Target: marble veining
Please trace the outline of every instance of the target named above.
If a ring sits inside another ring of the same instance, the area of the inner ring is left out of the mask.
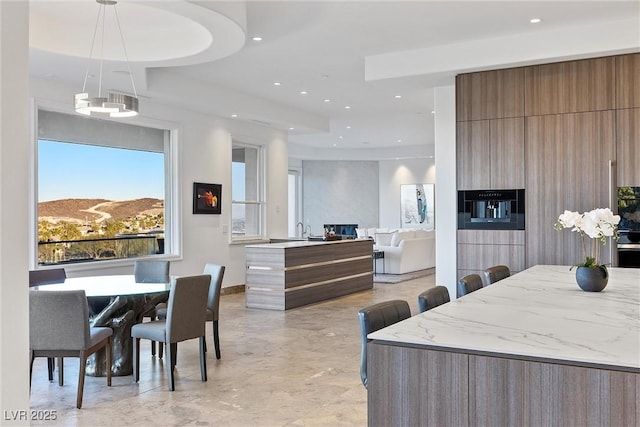
[[[371,334],[369,338],[382,341],[399,342],[472,351],[513,355],[536,359],[551,359],[590,365],[625,369],[640,370],[640,269],[609,268],[610,280],[604,291],[595,293],[581,291],[575,281],[575,271],[569,271],[569,266],[550,266],[538,265],[466,296]]]

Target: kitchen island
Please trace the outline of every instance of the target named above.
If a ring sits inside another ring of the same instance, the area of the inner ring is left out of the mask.
[[[575,281],[575,271],[570,271],[568,266],[536,266],[461,298],[371,334],[368,350],[368,421],[370,426],[405,425],[447,425],[464,426],[487,425],[640,425],[640,269],[610,268],[609,285],[600,294],[581,291]]]
[[[373,288],[372,240],[357,240],[317,241],[294,241],[246,246],[246,278],[245,295],[247,307],[280,310],[284,310],[368,289]]]

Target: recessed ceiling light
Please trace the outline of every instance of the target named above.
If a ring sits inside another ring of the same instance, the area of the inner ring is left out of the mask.
[[[332,146],[335,147],[338,145],[334,143]]]
[[[395,95],[395,98],[398,99],[399,99],[403,97],[400,95]]]
[[[295,130],[295,128],[293,127],[289,127],[289,130]]]
[[[329,99],[324,99],[325,104],[326,103],[331,102],[331,100]]]
[[[435,114],[436,112],[437,111],[433,110],[432,109],[431,114]]]
[[[231,114],[232,119],[233,118],[236,118],[237,116],[237,114]]]
[[[397,142],[400,143],[403,141],[400,139],[398,139]]]
[[[351,109],[351,106],[347,105],[343,108],[347,109]]]
[[[258,42],[258,41],[262,41],[264,39],[260,36],[256,36],[252,37],[252,40]]]
[[[275,86],[279,86],[282,84],[279,82],[274,82],[273,85]]]
[[[303,95],[307,95],[308,93],[308,92],[304,90],[299,92],[301,93],[299,94]]]
[[[346,128],[347,129],[351,129],[351,126],[347,125]]]
[[[343,139],[343,136],[341,135],[340,134],[339,139]]]
[[[434,158],[434,156],[428,156],[429,160],[430,159]]]
[[[534,24],[536,23],[540,23],[541,21],[541,19],[539,18],[532,18],[531,20],[530,18],[530,23]]]

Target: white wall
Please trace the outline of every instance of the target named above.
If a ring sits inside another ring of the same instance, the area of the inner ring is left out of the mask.
[[[177,210],[175,214],[182,217],[181,241],[177,243],[182,246],[182,259],[171,259],[171,273],[178,275],[195,274],[201,272],[206,262],[213,262],[226,265],[223,287],[245,284],[245,266],[244,245],[229,244],[231,205],[231,148],[232,140],[254,144],[264,144],[266,148],[267,179],[266,194],[267,207],[266,222],[270,235],[286,233],[287,225],[287,134],[270,128],[201,114],[143,99],[140,106],[141,116],[129,120],[133,123],[152,125],[167,122],[179,132],[178,153],[179,174],[176,184],[178,191]],[[37,79],[31,79],[31,92],[37,102],[45,106],[72,111],[71,95],[76,88]],[[193,182],[202,182],[222,184],[222,215],[192,215],[192,200]],[[128,273],[132,271],[131,261],[106,265],[98,271],[87,270],[87,266],[68,266],[70,277],[82,275]]]
[[[433,158],[415,158],[411,159],[391,160],[379,161],[379,185],[380,189],[379,216],[379,227],[392,228],[401,228],[401,225],[400,186],[406,184],[415,184],[436,183],[435,162]],[[436,214],[435,222],[437,227],[438,223],[438,219]],[[435,192],[439,191],[436,184]]]
[[[0,279],[0,411],[2,418],[1,425],[28,425],[29,394],[28,321],[28,275],[27,248],[29,237],[28,224],[29,127],[28,77],[29,3],[0,1],[0,50],[2,54],[0,62]]]
[[[303,208],[304,226],[311,226],[311,233],[315,235],[322,235],[323,224],[356,224],[360,227],[375,227],[378,222],[378,162],[372,161],[303,161]]]
[[[456,137],[455,86],[447,86],[434,88],[434,95],[436,111],[435,122],[435,150],[437,162],[436,177],[438,184],[435,191],[436,227],[436,284],[444,285],[448,288],[451,299],[455,299],[457,275],[456,267],[457,253],[456,249],[457,237],[457,202],[456,179]]]

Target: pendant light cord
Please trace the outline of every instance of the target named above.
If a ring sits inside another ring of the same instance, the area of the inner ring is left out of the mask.
[[[89,56],[89,60],[86,69],[83,85],[82,92],[86,92],[86,86],[90,68],[91,62],[92,57],[93,59],[93,53],[99,22],[104,5],[101,5],[98,12],[94,29]]]
[[[125,57],[125,59],[130,78],[134,94],[134,98],[138,96],[137,93],[129,61],[128,55],[124,38],[123,33],[121,29],[119,18],[117,11],[116,5],[114,5],[114,11],[119,32]]]

